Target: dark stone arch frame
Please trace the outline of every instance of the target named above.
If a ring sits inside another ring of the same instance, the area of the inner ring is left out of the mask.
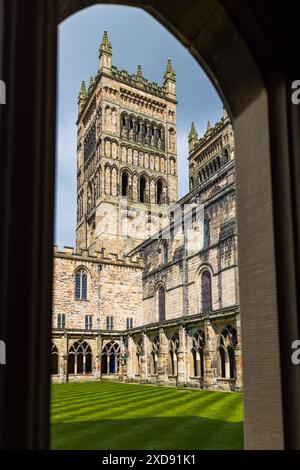
[[[299,252],[299,219],[300,111],[290,101],[291,82],[300,76],[299,61],[292,56],[289,44],[296,43],[297,22],[299,5],[295,4],[291,12],[284,4],[258,0],[243,2],[221,1],[185,2],[183,13],[178,2],[141,1],[137,5],[145,8],[165,25],[191,52],[203,65],[220,92],[234,121],[238,158],[237,166],[238,217],[250,222],[239,226],[239,253],[241,264],[240,275],[253,289],[244,289],[242,284],[240,294],[243,313],[242,327],[247,333],[243,342],[245,385],[246,447],[251,448],[300,448],[299,372],[290,362],[290,345],[295,336],[300,336],[298,312]],[[7,105],[0,109],[1,151],[4,156],[3,169],[6,177],[0,193],[5,231],[0,234],[3,250],[2,267],[0,331],[14,351],[25,335],[27,339],[26,357],[29,370],[25,366],[21,375],[14,377],[18,359],[13,354],[0,383],[1,402],[13,395],[9,392],[19,385],[32,390],[31,397],[25,392],[18,402],[1,410],[0,429],[0,447],[45,448],[49,441],[49,361],[51,293],[55,123],[56,39],[56,23],[74,12],[96,2],[87,0],[64,0],[58,13],[58,2],[54,0],[32,0],[30,10],[27,3],[17,0],[0,0],[0,21],[3,32],[0,45],[0,74],[7,84]],[[16,332],[9,312],[19,310],[19,305],[24,313],[20,321],[20,333]],[[16,298],[10,281],[17,271],[24,281]],[[22,231],[23,244],[28,248],[23,252],[23,263],[20,267],[17,249],[19,227]],[[254,319],[269,326],[269,334],[253,332],[252,325]],[[251,183],[251,197],[247,201],[239,189],[245,186],[245,176]],[[267,377],[252,365],[259,365],[263,353],[265,366],[270,369]],[[253,390],[247,375],[254,369],[259,386]],[[18,211],[19,199],[16,186],[20,191],[27,210],[22,214]],[[26,121],[22,120],[22,112],[26,107],[31,102]],[[29,157],[21,160],[24,141]],[[32,239],[31,225],[39,228]],[[25,423],[17,429],[11,423]],[[255,428],[248,425],[254,418],[256,422]],[[256,202],[261,209],[257,212],[253,211]],[[19,129],[19,138],[15,140],[15,129]],[[259,227],[261,232],[253,232],[252,227]],[[36,407],[30,404],[35,397]],[[263,136],[260,129],[268,129]],[[32,290],[39,295],[31,296]]]

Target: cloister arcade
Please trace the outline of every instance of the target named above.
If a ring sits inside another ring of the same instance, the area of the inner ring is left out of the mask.
[[[240,351],[238,335],[235,327],[229,324],[220,329],[215,330],[202,323],[198,326],[182,327],[182,325],[161,327],[146,326],[141,329],[136,328],[125,332],[119,338],[112,332],[109,336],[104,332],[100,335],[92,331],[90,339],[80,339],[71,341],[65,357],[62,343],[58,337],[53,339],[51,353],[52,380],[61,382],[87,379],[92,380],[99,380],[104,377],[113,377],[126,381],[171,385],[184,385],[200,388],[211,388],[213,382],[214,388],[234,390],[239,388],[240,380],[238,376],[235,355],[239,356]]]

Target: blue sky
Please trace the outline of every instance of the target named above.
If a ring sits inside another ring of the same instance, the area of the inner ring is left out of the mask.
[[[55,224],[55,243],[61,246],[75,246],[76,212],[76,127],[78,94],[82,80],[89,81],[90,76],[96,74],[98,67],[98,52],[104,30],[108,30],[108,35],[113,47],[113,64],[132,73],[136,73],[137,65],[141,63],[144,77],[155,82],[162,83],[167,60],[170,56],[176,72],[178,105],[177,110],[178,176],[180,198],[188,191],[188,167],[187,162],[188,150],[187,137],[193,120],[200,137],[205,132],[208,119],[213,124],[220,119],[222,112],[222,102],[210,81],[199,65],[185,48],[162,26],[152,17],[141,9],[128,7],[98,5],[86,9],[70,17],[59,26],[58,40],[59,54],[58,62],[57,141]]]

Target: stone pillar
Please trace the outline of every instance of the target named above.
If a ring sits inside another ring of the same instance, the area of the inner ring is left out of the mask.
[[[101,362],[102,356],[102,338],[100,334],[100,332],[97,336],[97,350],[94,367],[95,369],[95,375],[97,379],[97,380],[101,380],[101,368],[102,360]]]
[[[141,383],[146,383],[148,380],[148,339],[146,334],[144,331],[143,336],[143,342],[144,340],[143,348],[143,352],[141,356],[141,377],[140,379]]]
[[[167,339],[163,328],[159,328],[159,351],[158,355],[157,374],[157,383],[158,385],[162,385],[166,383],[167,381],[166,368],[167,370],[166,363],[166,351]]]
[[[214,359],[216,353],[214,350],[214,331],[212,327],[209,319],[205,319],[204,324],[205,344],[203,353],[204,357],[204,376],[203,387],[208,389],[212,387],[214,376],[214,367],[216,362]]]
[[[241,329],[240,314],[237,314],[236,319],[237,341],[237,345],[235,349],[235,355],[236,377],[236,390],[242,390],[243,386],[242,364],[242,350],[241,333]]]
[[[133,380],[135,377],[135,371],[134,362],[135,358],[134,349],[134,341],[132,336],[129,336],[128,341],[128,351],[126,367],[126,378],[130,380]]]
[[[186,358],[186,342],[185,333],[186,335],[185,329],[183,325],[180,325],[178,335],[179,333],[179,345],[177,359],[178,361],[177,366],[178,368],[177,385],[181,386],[185,386],[186,384],[186,362],[185,364]]]
[[[64,383],[68,381],[68,375],[67,371],[68,361],[68,336],[66,332],[64,335],[64,341],[63,350],[61,355],[60,368],[60,382]]]

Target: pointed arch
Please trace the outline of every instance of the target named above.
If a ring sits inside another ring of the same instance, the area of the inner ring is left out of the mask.
[[[56,375],[59,374],[59,354],[57,346],[53,343],[52,342],[51,353],[51,373],[52,375]]]
[[[92,373],[92,351],[89,343],[84,340],[78,340],[73,343],[70,347],[68,353],[68,374],[83,375],[87,374]]]
[[[159,283],[156,288],[156,295],[157,315],[157,320],[160,321],[164,321],[166,318],[166,290],[164,284],[160,283]]]
[[[219,337],[218,358],[218,373],[220,377],[225,378],[229,378],[234,379],[236,376],[235,350],[237,343],[237,333],[235,328],[228,324],[221,332]]]
[[[102,350],[101,365],[101,370],[103,374],[116,374],[119,372],[121,355],[120,350],[120,344],[115,341],[110,341],[104,346]]]

